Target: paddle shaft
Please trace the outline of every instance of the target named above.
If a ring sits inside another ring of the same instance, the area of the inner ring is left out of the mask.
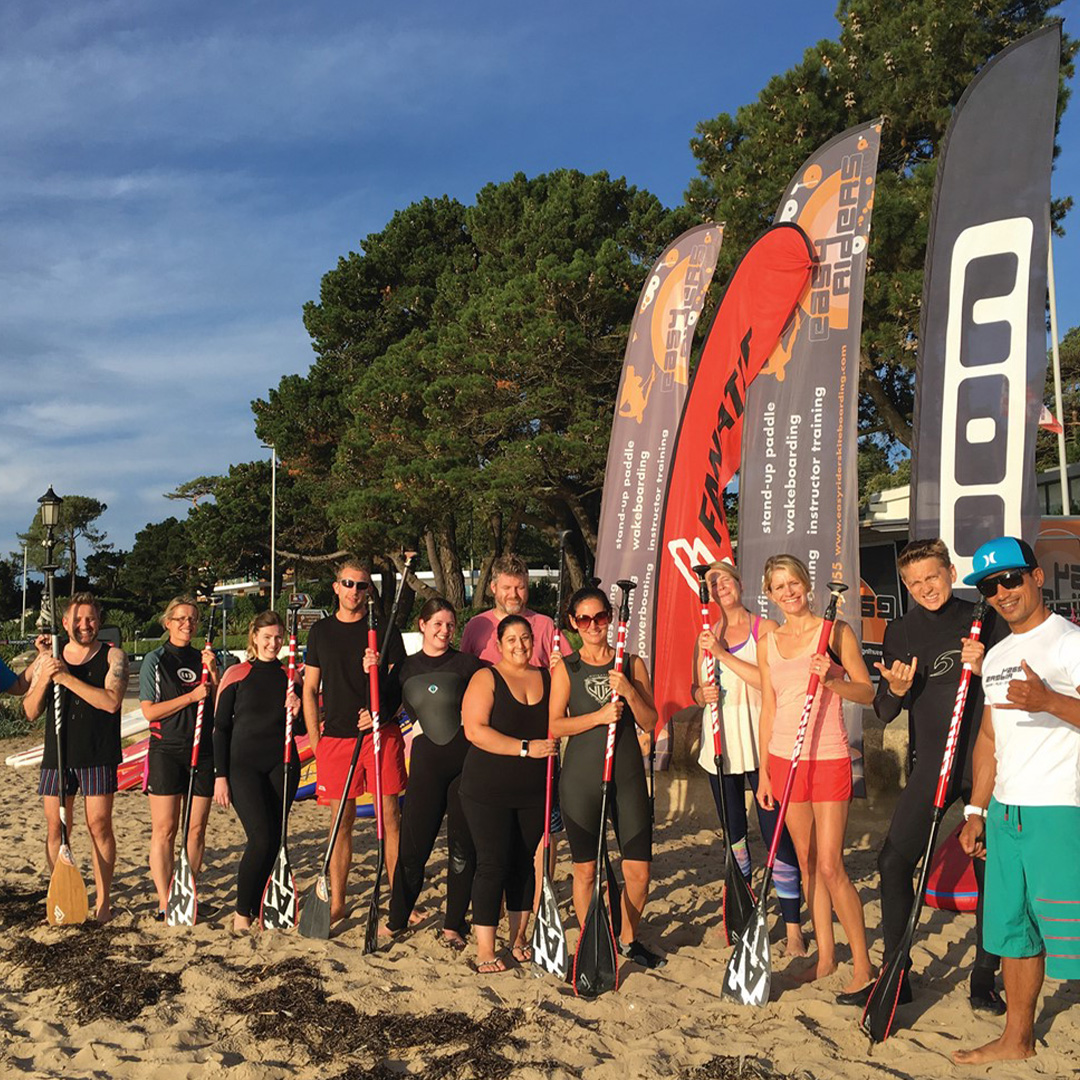
[[[53,699],[54,731],[57,753],[59,811],[61,831],[61,847],[67,847],[69,842],[66,803],[65,766],[63,748],[62,688],[53,680]],[[50,566],[47,572],[47,583],[52,657],[57,660],[61,660],[61,651],[56,616],[56,606],[54,572]],[[52,562],[52,553],[50,549],[48,561]]]
[[[295,717],[293,710],[289,707],[288,698],[295,693],[297,634],[297,608],[289,607],[290,624],[289,652],[285,710],[284,761],[282,796],[283,802],[282,811],[281,844],[285,844],[289,806],[288,792],[289,788],[289,770],[292,756],[291,752]]]
[[[380,719],[379,702],[379,671],[382,658],[378,643],[374,611],[374,598],[369,591],[368,606],[368,649],[379,654],[379,661],[369,671],[369,709],[372,720],[372,730],[375,783],[374,801],[377,831],[377,838],[381,847],[384,837],[384,827],[382,805]],[[384,636],[383,649],[389,634],[389,628]]]
[[[563,600],[563,584],[565,575],[566,541],[568,534],[564,531],[560,536],[560,548],[559,577],[557,586],[556,613],[553,640],[554,650],[562,654],[562,643],[561,628],[563,616],[562,608]],[[553,800],[553,787],[555,755],[548,757],[546,776],[546,790],[543,847],[546,853],[550,848],[550,824]],[[547,857],[545,853],[544,872],[547,873]],[[548,738],[553,738],[549,722]]]
[[[202,697],[198,703],[190,762],[188,790],[185,805],[182,834],[182,846],[186,850],[191,815],[191,806],[193,798],[195,777],[198,761],[204,717],[206,697]],[[207,663],[203,660],[200,685],[205,685],[209,678],[209,671]],[[206,650],[211,647],[211,642],[208,636],[205,646]]]

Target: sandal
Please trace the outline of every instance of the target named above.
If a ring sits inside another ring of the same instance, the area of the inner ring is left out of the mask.
[[[483,975],[500,973],[504,973],[508,970],[501,959],[496,958],[494,959],[477,963],[475,970],[477,975]]]
[[[533,951],[530,945],[525,944],[514,945],[511,949],[511,954],[516,962],[523,964],[531,962],[533,958]]]

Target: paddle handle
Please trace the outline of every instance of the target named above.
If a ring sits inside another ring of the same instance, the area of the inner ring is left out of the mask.
[[[197,767],[201,737],[204,720],[206,697],[202,697],[198,703],[193,738],[190,766],[192,773]],[[204,659],[202,666],[200,685],[205,685],[209,679],[209,668]],[[208,635],[204,648],[211,649],[211,640]]]
[[[972,675],[971,664],[964,663],[956,695],[934,801],[935,808],[944,811],[948,788],[951,777],[962,722]],[[980,600],[976,606],[968,637],[976,641],[980,639],[985,611],[985,601]]]
[[[722,739],[720,701],[716,703],[710,703],[706,708],[710,723],[714,748],[714,759],[719,776],[721,771],[722,755]],[[720,686],[715,658],[709,650],[704,653],[705,677],[705,682],[710,685]],[[701,612],[702,630],[709,629],[709,614],[707,596],[702,599]]]
[[[57,752],[59,812],[61,827],[61,842],[64,847],[68,844],[68,828],[65,792],[65,768],[63,748],[62,688],[53,680],[53,706],[54,728]],[[61,655],[58,629],[55,625],[55,600],[53,584],[50,576],[49,598],[51,622],[51,650],[53,658],[59,660]]]
[[[382,806],[381,761],[381,744],[379,706],[379,667],[377,663],[369,671],[369,708],[372,719],[372,739],[375,779],[375,791],[374,796],[377,833],[377,838],[381,843],[384,837]],[[368,649],[378,654],[379,650],[374,619],[374,599],[369,590],[368,607]]]
[[[296,651],[297,647],[295,618],[294,617],[290,630],[285,713],[284,751],[285,781],[287,786],[288,768],[291,762],[291,748],[294,724],[294,711],[289,707],[288,700],[289,696],[294,694],[296,682]]]

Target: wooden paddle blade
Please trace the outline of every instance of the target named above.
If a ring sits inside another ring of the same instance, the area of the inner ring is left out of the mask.
[[[381,880],[384,861],[384,841],[379,841],[377,861],[371,900],[369,905],[363,950],[363,954],[367,955],[377,951],[379,943],[378,938]]]
[[[728,849],[725,870],[725,879],[723,903],[723,917],[725,934],[729,945],[734,943],[745,931],[753,917],[757,902],[749,885]]]
[[[889,962],[883,969],[872,989],[861,1020],[861,1029],[875,1042],[882,1042],[891,1034],[907,967],[910,942],[904,941],[895,951]]]
[[[87,890],[67,844],[62,844],[54,866],[46,898],[46,918],[50,925],[68,925],[85,923],[89,913]]]
[[[759,901],[754,916],[741,937],[736,939],[734,949],[727,966],[720,996],[744,1005],[761,1006],[768,1002],[771,980],[771,958],[766,918],[763,904]]]
[[[166,924],[170,926],[184,925],[189,926],[195,925],[197,914],[197,897],[195,880],[186,849],[182,848],[170,885],[170,890],[166,908]]]
[[[577,996],[591,998],[618,988],[618,968],[615,936],[609,911],[603,897],[603,890],[596,890],[579,939],[574,961],[573,978],[574,991]]]
[[[568,953],[565,932],[562,922],[555,893],[549,875],[545,870],[542,882],[540,904],[534,924],[532,939],[533,961],[541,970],[554,975],[562,981],[566,980],[568,969]]]
[[[263,929],[290,929],[297,925],[297,907],[295,883],[289,860],[286,846],[284,841],[279,850],[274,866],[268,879],[262,895],[260,915]]]
[[[300,935],[309,938],[327,940],[330,935],[331,918],[329,881],[325,874],[320,874],[313,888],[307,893],[301,906],[298,928]]]

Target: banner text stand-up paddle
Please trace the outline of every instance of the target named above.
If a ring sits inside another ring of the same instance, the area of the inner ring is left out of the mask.
[[[207,698],[203,697],[198,703],[193,738],[188,787],[180,836],[181,840],[179,854],[172,877],[166,909],[166,924],[170,926],[194,926],[197,918],[197,894],[195,877],[187,851],[195,779],[198,762],[205,709]],[[205,685],[209,678],[209,670],[204,660],[200,685]],[[205,645],[206,650],[211,648],[211,641],[208,635]]]
[[[607,861],[606,827],[608,791],[612,773],[617,723],[608,724],[601,788],[601,805],[594,891],[578,943],[573,967],[573,987],[576,995],[591,998],[618,987],[617,943],[610,906],[620,902],[609,895],[606,903],[600,870],[601,863]],[[636,584],[628,579],[616,582],[621,592],[614,671],[621,672],[623,667],[630,610],[630,595]],[[613,691],[612,702],[618,697]]]
[[[722,997],[744,1005],[762,1006],[768,1001],[771,981],[771,960],[766,913],[767,900],[778,847],[794,784],[795,775],[821,677],[814,673],[809,680],[804,706],[792,751],[791,764],[777,816],[775,830],[752,919],[741,937],[737,939],[726,969],[721,991]],[[844,583],[833,582],[828,585],[830,597],[814,655],[820,656],[826,652],[835,620],[839,596],[848,588]]]
[[[89,913],[88,895],[85,884],[75,863],[69,845],[65,783],[65,764],[63,746],[62,688],[53,681],[53,702],[54,728],[57,750],[58,792],[61,841],[50,879],[46,900],[46,920],[51,925],[68,925],[85,923]],[[46,528],[46,548],[47,564],[44,568],[47,584],[52,654],[54,659],[60,659],[60,636],[57,624],[54,576],[57,567],[53,562],[55,521],[50,522],[47,516],[50,512],[58,517],[60,498],[53,493],[50,485],[49,491],[42,501],[42,518]],[[46,504],[50,495],[57,501]]]
[[[342,792],[319,875],[314,886],[305,896],[301,909],[298,930],[302,936],[325,940],[329,938],[331,925],[330,912],[331,897],[329,877],[329,867],[344,813],[345,804],[348,800],[344,797],[351,785],[359,757],[362,736],[358,733],[351,757]],[[410,567],[416,552],[405,552],[404,565],[391,610],[389,626],[393,626]],[[383,647],[379,653],[379,664],[380,668],[389,634],[389,629],[383,640]]]
[[[886,961],[872,989],[861,1020],[861,1029],[871,1038],[871,1044],[884,1041],[891,1034],[905,975],[910,962],[910,951],[923,905],[928,876],[944,811],[972,674],[971,665],[964,663],[956,695],[934,801],[932,821],[911,911],[904,934],[893,953]],[[979,640],[987,602],[980,598],[975,607],[969,638]]]
[[[534,924],[531,943],[534,963],[540,971],[552,974],[565,982],[568,971],[568,953],[565,932],[550,874],[550,826],[553,797],[554,755],[547,762],[545,818],[542,861],[543,866],[540,901]],[[562,653],[561,629],[563,618],[563,586],[566,570],[566,544],[569,533],[563,530],[560,534],[560,552],[554,635],[554,649]],[[549,725],[548,737],[553,738]]]
[[[720,813],[724,844],[723,924],[728,945],[732,944],[744,931],[753,916],[755,898],[733,854],[726,797],[723,779],[722,754],[723,691],[720,684],[719,669],[711,653],[705,653],[706,681],[716,686],[721,695],[716,704],[705,706],[713,736],[714,756],[720,800]],[[701,604],[702,630],[710,628],[709,612],[708,565],[697,565],[693,569],[699,580],[699,596]]]
[[[297,924],[297,908],[295,882],[288,856],[287,843],[287,824],[290,805],[289,794],[289,778],[294,721],[294,715],[288,704],[288,697],[295,692],[296,673],[297,621],[300,608],[308,605],[308,598],[302,594],[294,594],[288,605],[289,635],[289,657],[285,712],[284,765],[283,773],[281,838],[278,854],[262,895],[260,911],[261,923],[264,929],[291,929]]]

